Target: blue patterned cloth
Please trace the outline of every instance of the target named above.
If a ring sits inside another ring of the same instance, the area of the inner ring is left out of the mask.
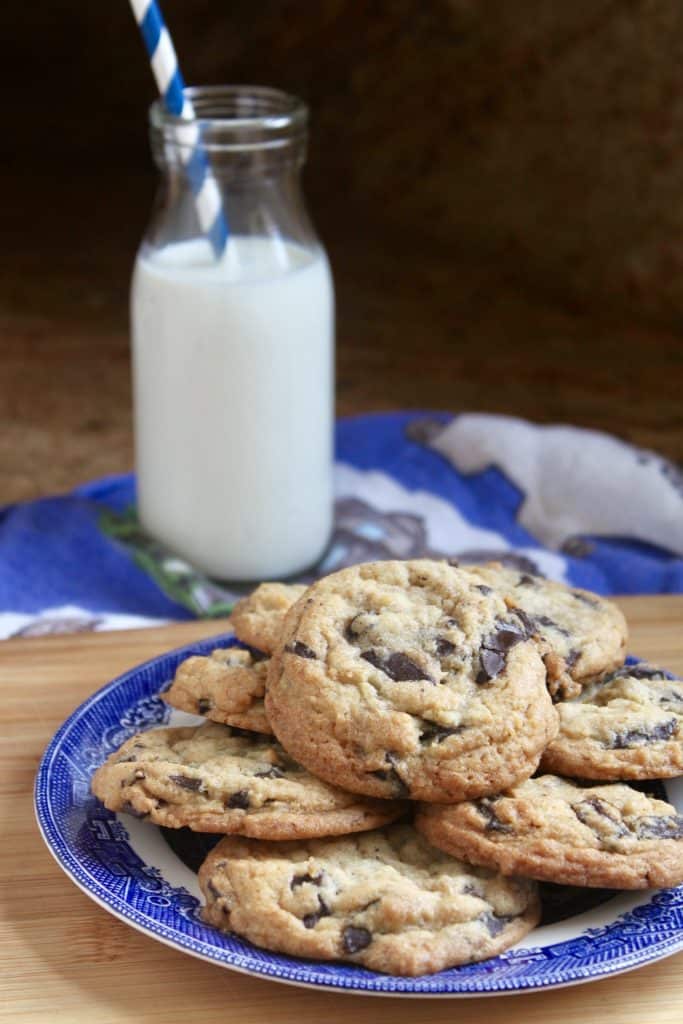
[[[447,557],[470,562],[494,559],[605,594],[683,592],[683,474],[672,464],[654,453],[636,449],[608,435],[566,426],[539,426],[513,418],[480,414],[457,415],[412,412],[363,416],[342,420],[337,424],[335,530],[327,551],[307,579],[353,563],[386,558]],[[0,637],[123,627],[226,614],[239,592],[205,577],[142,532],[135,516],[135,481],[131,474],[88,483],[67,495],[6,507],[0,513]]]

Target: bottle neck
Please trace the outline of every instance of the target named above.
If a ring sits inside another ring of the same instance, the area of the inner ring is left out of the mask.
[[[248,150],[212,152],[205,155],[210,173],[222,190],[250,190],[279,188],[290,189],[299,187],[300,173],[305,161],[305,141],[298,140],[296,145],[276,150],[254,147]],[[174,187],[181,188],[190,183],[187,167],[188,160],[193,158],[184,146],[158,138],[153,140],[153,153],[155,162],[163,177],[174,183]]]
[[[287,174],[294,168],[298,170],[305,161],[307,130],[307,109],[301,101],[278,90],[253,86],[222,86],[186,89],[187,104],[193,116],[191,120],[169,114],[158,100],[150,110],[151,143],[155,160],[162,171],[179,171],[194,160],[203,159],[209,164],[214,177],[223,181],[240,183],[255,178],[272,178]]]
[[[300,184],[300,170],[305,160],[307,111],[299,100],[273,89],[237,86],[233,87],[205,87],[186,90],[193,121],[169,115],[158,100],[152,107],[150,114],[152,152],[163,177],[147,241],[155,247],[201,235],[197,220],[196,190],[193,186],[193,163],[200,160],[213,180],[212,187],[217,188],[230,234],[282,238],[310,247],[318,244],[307,214]]]

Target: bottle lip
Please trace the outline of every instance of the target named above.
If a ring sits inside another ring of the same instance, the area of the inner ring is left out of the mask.
[[[166,143],[184,146],[188,144],[187,130],[190,123],[200,135],[203,148],[209,151],[228,151],[252,149],[281,148],[305,137],[308,119],[308,108],[302,100],[281,90],[264,86],[248,85],[189,86],[183,90],[184,96],[191,102],[195,116],[192,121],[168,112],[160,98],[154,101],[149,110],[150,125],[153,135],[161,136]]]

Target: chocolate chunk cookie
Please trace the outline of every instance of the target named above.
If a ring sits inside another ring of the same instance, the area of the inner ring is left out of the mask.
[[[322,782],[295,763],[278,744],[256,734],[243,733],[220,724],[208,723],[198,727],[158,728],[133,736],[97,770],[92,781],[92,791],[110,810],[127,812],[170,828],[187,827],[201,832],[230,833],[269,839],[289,839],[342,834],[375,827],[397,818],[405,808],[398,802],[362,799]]]
[[[628,632],[625,619],[620,609],[610,601],[590,592],[503,567],[495,562],[482,566],[464,567],[464,571],[472,571],[486,585],[502,596],[508,605],[524,613],[529,628],[537,635],[546,666],[548,687],[555,699],[565,699],[579,694],[584,680],[621,665],[624,660]]]
[[[303,585],[268,582],[260,585],[248,596],[237,602],[230,617],[230,623],[239,640],[268,654],[272,654],[278,642],[285,617],[290,608],[307,588]]]
[[[499,869],[504,875],[520,875],[562,884],[630,889],[679,885],[683,880],[683,820],[668,803],[648,796],[626,785],[582,786],[549,774],[524,782],[497,797],[451,806],[422,805],[416,818],[416,827],[436,846],[466,861]]]
[[[440,561],[373,562],[342,570],[313,584],[290,610],[280,642],[269,667],[265,708],[274,731],[288,752],[318,776],[354,792],[383,797],[399,797],[450,802],[495,792],[533,774],[545,746],[557,732],[557,717],[546,688],[544,665],[524,621],[496,592],[483,592],[476,576]]]
[[[397,825],[386,829],[344,838],[278,844],[229,838],[221,840],[200,868],[199,882],[206,899],[205,920],[218,928],[236,933],[267,949],[320,959],[352,961],[373,970],[402,975],[420,975],[494,956],[522,938],[538,922],[540,909],[536,885],[528,880],[514,880],[464,864],[433,848],[409,826]]]
[[[210,720],[265,734],[272,734],[263,703],[268,658],[257,659],[253,652],[236,647],[213,650],[208,657],[192,656],[179,665],[171,687],[161,695],[170,705],[181,710],[206,717]]]
[[[578,698],[556,705],[560,720],[560,732],[543,754],[542,766],[544,770],[585,779],[641,779],[668,778],[683,774],[683,680],[671,678],[665,671],[644,664],[623,667],[586,685]]]

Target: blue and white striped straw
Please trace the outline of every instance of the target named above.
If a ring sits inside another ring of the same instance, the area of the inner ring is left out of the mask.
[[[203,232],[207,235],[216,254],[220,255],[223,251],[228,237],[228,228],[217,183],[211,172],[207,156],[201,145],[200,131],[192,104],[184,92],[184,83],[171,37],[165,25],[158,0],[130,0],[132,9],[139,26],[150,60],[153,73],[165,106],[169,113],[187,121],[187,127],[179,127],[179,137],[182,142],[181,157],[195,200],[199,224]]]

